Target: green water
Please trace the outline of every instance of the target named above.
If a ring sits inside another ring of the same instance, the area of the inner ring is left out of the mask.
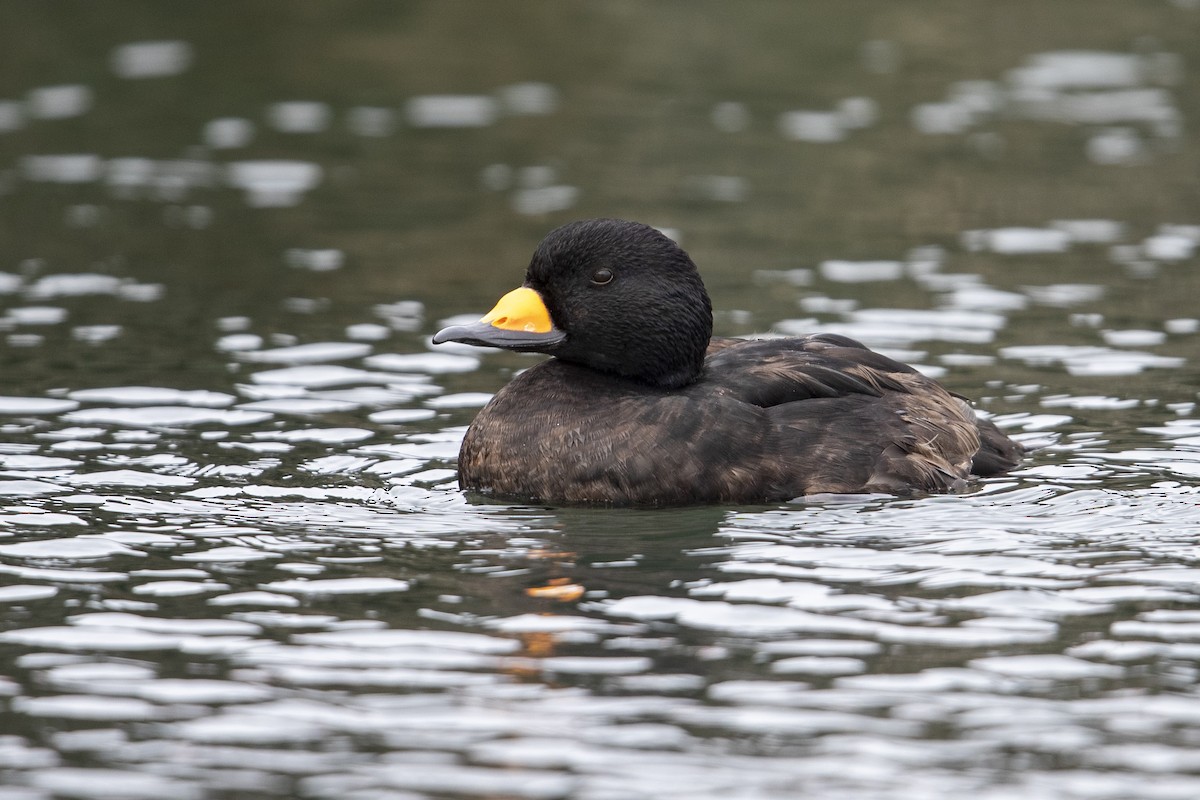
[[[1196,798],[1197,600],[1200,182],[1200,9],[1195,2],[920,2],[135,3],[11,2],[0,5],[0,762],[0,798],[655,798],[1098,798]],[[493,505],[459,494],[452,479],[457,442],[482,401],[531,358],[430,349],[428,339],[447,316],[480,313],[520,280],[535,243],[557,224],[594,215],[634,218],[672,231],[701,267],[723,335],[837,328],[921,366],[1039,448],[1017,472],[956,497],[821,499],[772,507],[618,511]],[[371,358],[433,353],[421,367],[393,368]],[[279,351],[295,345],[348,345],[306,356]]]

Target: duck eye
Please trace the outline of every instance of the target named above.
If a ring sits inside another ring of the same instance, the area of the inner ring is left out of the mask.
[[[611,270],[606,268],[603,268],[596,271],[592,277],[592,282],[597,285],[605,285],[612,281],[614,276]]]

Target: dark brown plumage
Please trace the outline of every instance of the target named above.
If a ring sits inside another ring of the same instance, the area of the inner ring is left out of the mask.
[[[954,491],[964,488],[971,475],[999,474],[1018,463],[1023,450],[988,422],[979,420],[966,402],[931,379],[846,337],[826,335],[760,340],[711,339],[711,305],[692,261],[674,242],[648,226],[617,220],[590,220],[567,225],[550,233],[534,253],[522,290],[510,294],[481,323],[444,329],[433,341],[458,341],[549,353],[555,357],[516,376],[478,415],[465,436],[458,460],[462,488],[507,498],[556,503],[647,505],[780,501],[806,494],[880,492],[899,494]]]

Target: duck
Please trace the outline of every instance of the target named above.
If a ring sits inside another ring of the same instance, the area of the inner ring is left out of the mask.
[[[551,356],[514,376],[477,414],[463,438],[457,463],[460,489],[471,494],[538,504],[638,506],[781,503],[811,495],[881,494],[905,496],[964,491],[975,478],[999,475],[1019,464],[1024,448],[974,411],[970,402],[931,378],[848,337],[826,333],[780,338],[745,339],[713,337],[712,304],[695,263],[675,241],[650,225],[618,219],[590,219],[569,223],[550,232],[535,249],[521,286],[506,294],[476,323],[446,327],[435,334],[433,344],[454,342]]]

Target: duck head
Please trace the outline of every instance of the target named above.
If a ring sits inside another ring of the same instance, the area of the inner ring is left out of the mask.
[[[563,360],[661,388],[674,390],[698,378],[712,330],[711,302],[692,260],[676,243],[652,227],[624,220],[596,219],[570,223],[549,233],[538,246],[527,270],[523,286],[505,295],[489,313],[473,324],[442,329],[433,338],[434,344],[453,341],[520,351],[545,353]]]

